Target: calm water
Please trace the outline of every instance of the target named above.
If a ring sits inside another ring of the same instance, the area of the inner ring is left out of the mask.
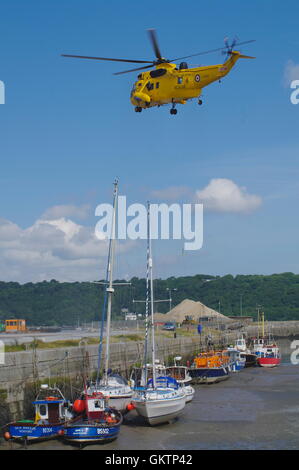
[[[290,341],[279,342],[283,352],[283,362],[279,367],[269,370],[257,367],[244,370],[231,376],[229,380],[216,384],[196,387],[196,392],[193,402],[187,404],[183,414],[175,423],[152,428],[142,425],[134,411],[127,416],[126,421],[122,428],[118,439],[110,444],[85,446],[84,451],[94,449],[117,450],[137,450],[141,449],[158,450],[229,449],[299,449],[299,366],[290,364]],[[54,440],[43,443],[32,444],[30,450],[53,449],[76,449],[76,447]],[[1,450],[9,449],[9,444],[2,442],[0,446]],[[13,449],[22,449],[21,445],[13,443]]]

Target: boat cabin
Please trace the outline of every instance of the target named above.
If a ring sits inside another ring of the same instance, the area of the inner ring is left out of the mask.
[[[259,351],[259,350],[264,348],[265,343],[265,339],[263,338],[255,338],[253,341],[253,351]]]
[[[172,377],[178,381],[180,382],[184,382],[191,381],[191,377],[189,376],[187,367],[183,366],[171,366],[166,368],[166,374],[171,377]]]
[[[235,347],[240,351],[245,352],[247,349],[246,341],[244,337],[237,339],[235,343]]]
[[[32,403],[35,407],[35,424],[52,424],[61,422],[66,420],[67,416],[67,409],[68,403],[63,399],[59,399],[55,397],[48,397],[43,400],[37,400]]]
[[[61,422],[66,420],[73,416],[69,408],[70,404],[65,398],[59,388],[55,387],[50,387],[46,384],[42,384],[39,392],[37,396],[35,401],[32,402],[35,408],[35,424],[51,424]]]
[[[105,423],[116,423],[118,420],[114,411],[114,410],[108,407],[108,398],[103,395],[103,394],[99,392],[95,392],[90,395],[88,394],[82,396],[82,400],[85,405],[85,410],[86,416],[88,420],[94,421],[94,420]]]
[[[179,386],[177,381],[173,378],[168,376],[161,376],[156,378],[156,382],[155,384],[157,389],[162,390],[160,389],[165,389],[169,390],[170,389],[174,390],[178,390]],[[154,387],[153,379],[148,380],[148,387],[149,389]]]
[[[234,362],[241,359],[241,350],[240,352],[237,348],[229,347],[227,351],[229,357],[232,362]]]
[[[130,377],[131,388],[132,387],[142,387],[146,386],[145,369],[144,365],[143,367],[133,367]],[[166,373],[165,371],[166,369],[164,365],[156,362],[155,367],[155,371],[156,377],[162,376]],[[147,375],[146,373],[147,380],[152,379],[153,375],[153,369],[152,364],[147,364]]]

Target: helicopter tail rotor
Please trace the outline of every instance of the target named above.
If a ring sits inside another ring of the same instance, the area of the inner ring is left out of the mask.
[[[246,44],[256,41],[254,40],[246,41],[242,42],[238,42],[239,38],[235,36],[230,45],[229,40],[228,36],[224,38],[224,42],[225,46],[221,52],[225,57],[224,62],[226,62],[229,57],[233,55],[238,54],[239,58],[255,58],[255,57],[243,55],[238,52],[234,51],[234,47],[237,45],[238,46],[245,44]]]

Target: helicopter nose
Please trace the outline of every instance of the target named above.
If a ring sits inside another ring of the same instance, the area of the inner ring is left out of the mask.
[[[147,104],[151,101],[149,96],[146,94],[141,92],[137,92],[133,94],[131,100],[133,105],[139,106],[143,103]]]

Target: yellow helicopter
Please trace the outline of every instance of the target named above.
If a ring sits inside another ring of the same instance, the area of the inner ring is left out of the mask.
[[[156,58],[154,61],[121,59],[83,56],[64,54],[61,56],[68,57],[86,59],[103,60],[144,64],[151,64],[136,68],[115,73],[113,75],[118,75],[126,73],[148,69],[156,66],[153,70],[138,74],[138,80],[134,83],[130,98],[132,104],[135,108],[135,112],[140,112],[144,109],[167,104],[171,104],[170,114],[177,114],[176,104],[184,104],[191,99],[198,98],[198,104],[202,106],[202,101],[200,98],[203,88],[216,81],[221,81],[222,78],[228,74],[240,58],[249,59],[254,59],[255,57],[244,55],[233,49],[238,46],[254,42],[256,40],[251,40],[243,42],[238,42],[235,38],[230,45],[227,37],[224,41],[225,45],[224,47],[169,60],[162,57],[158,43],[156,31],[153,29],[148,30],[150,40],[152,44]],[[227,56],[222,64],[189,68],[187,62],[181,62],[178,67],[174,62],[201,55],[217,52],[220,51]]]

